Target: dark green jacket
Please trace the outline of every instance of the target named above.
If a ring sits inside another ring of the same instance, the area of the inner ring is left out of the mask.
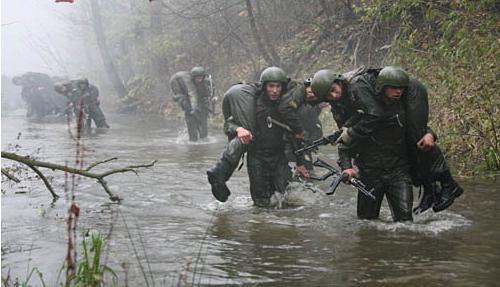
[[[344,169],[352,167],[350,159],[354,158],[357,165],[362,169],[385,169],[404,168],[408,167],[408,154],[406,146],[406,116],[404,104],[400,101],[396,103],[389,104],[383,101],[382,96],[375,93],[375,85],[376,75],[371,73],[367,73],[354,80],[350,85],[350,91],[353,102],[353,107],[361,113],[358,121],[347,129],[352,138],[352,142],[349,146],[339,145],[339,165]]]

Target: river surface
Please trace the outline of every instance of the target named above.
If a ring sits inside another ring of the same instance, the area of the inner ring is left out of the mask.
[[[140,170],[138,176],[132,173],[115,174],[107,178],[111,190],[124,200],[119,204],[111,203],[101,187],[93,179],[77,178],[75,190],[76,201],[81,209],[77,224],[77,249],[81,251],[81,236],[89,231],[109,235],[104,260],[120,276],[120,285],[137,286],[239,285],[244,286],[500,286],[500,225],[497,213],[500,205],[500,190],[496,182],[465,180],[460,181],[466,191],[449,210],[439,213],[427,212],[416,217],[414,223],[392,223],[388,206],[384,203],[380,220],[364,221],[356,219],[356,194],[351,187],[343,186],[332,197],[297,186],[288,194],[289,207],[282,209],[260,209],[252,206],[245,167],[234,175],[228,184],[232,191],[229,201],[221,205],[212,197],[205,172],[215,161],[226,140],[221,132],[213,130],[207,141],[189,144],[182,122],[135,116],[110,115],[108,121],[112,127],[109,131],[94,133],[83,138],[85,164],[113,157],[119,159],[96,167],[96,171],[158,161],[154,167]],[[55,204],[41,181],[34,179],[31,171],[26,174],[32,178],[20,184],[2,183],[1,222],[2,277],[26,279],[28,270],[36,266],[42,273],[47,286],[53,286],[64,280],[57,277],[66,257],[67,239],[66,224],[69,192],[65,193],[65,173],[46,171],[61,198]],[[76,147],[65,124],[27,121],[22,111],[1,116],[2,149],[33,156],[41,160],[74,166]],[[327,156],[335,156],[332,148],[321,148]],[[12,162],[2,159],[2,167],[12,166]],[[39,286],[35,275],[30,281],[33,286]]]

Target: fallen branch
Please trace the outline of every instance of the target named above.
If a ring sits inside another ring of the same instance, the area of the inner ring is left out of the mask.
[[[1,169],[2,174],[8,178],[8,179],[13,181],[17,183],[20,183],[20,180],[14,176],[9,173],[6,169],[2,168]]]
[[[100,164],[108,162],[118,158],[113,158],[91,164],[87,169],[79,169],[57,164],[30,159],[28,156],[22,156],[14,153],[1,151],[1,157],[22,163],[31,168],[43,181],[47,188],[51,193],[54,199],[58,198],[49,182],[37,167],[47,168],[53,170],[58,170],[75,174],[81,175],[85,177],[96,179],[101,185],[112,201],[120,201],[119,197],[111,192],[104,178],[110,175],[118,173],[133,172],[137,174],[136,169],[151,167],[157,162],[155,160],[149,164],[127,166],[123,168],[111,170],[105,172],[99,173],[90,172],[90,169]],[[15,181],[7,172],[2,169],[2,174],[6,175],[10,179]]]

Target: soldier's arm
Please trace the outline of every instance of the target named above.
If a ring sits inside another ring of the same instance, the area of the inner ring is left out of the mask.
[[[353,167],[352,164],[352,160],[355,150],[356,149],[352,146],[348,146],[342,143],[338,145],[338,153],[339,157],[337,162],[340,168],[343,170],[349,169]]]
[[[369,86],[362,85],[360,86],[354,86],[351,91],[351,99],[353,103],[353,107],[356,111],[352,117],[344,124],[347,129],[346,132],[348,134],[351,143],[367,139],[375,133],[382,115],[382,111],[378,103],[375,99],[372,91]]]
[[[283,97],[279,105],[278,110],[280,116],[284,123],[286,123],[293,130],[296,135],[301,135],[304,133],[304,129],[300,120],[298,113],[298,108],[305,103],[305,90],[302,85],[297,85],[289,90]]]
[[[234,137],[237,136],[237,129],[242,126],[238,124],[237,124],[232,116],[229,116],[231,117],[225,119],[224,124],[224,128],[223,126],[224,132],[225,134],[230,137]]]

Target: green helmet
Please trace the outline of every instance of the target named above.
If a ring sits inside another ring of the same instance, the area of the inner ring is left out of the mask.
[[[394,66],[387,66],[380,71],[376,80],[376,92],[381,93],[384,87],[389,86],[401,88],[407,88],[409,84],[409,76],[402,68]]]
[[[312,80],[311,87],[313,92],[318,98],[323,99],[327,97],[330,92],[332,85],[335,81],[343,81],[346,79],[339,73],[337,73],[332,70],[327,69],[323,69],[315,73]]]
[[[206,73],[204,68],[200,66],[197,66],[191,69],[191,75],[192,77],[203,76],[203,77],[206,76]]]
[[[278,67],[269,67],[265,69],[261,73],[260,77],[260,81],[263,85],[267,82],[280,82],[286,84],[288,80],[286,74],[284,70]]]
[[[62,94],[66,93],[67,91],[67,87],[64,85],[60,83],[54,85],[54,90],[59,93]]]
[[[78,85],[85,85],[83,86],[87,87],[89,86],[89,82],[87,78],[84,77],[77,80],[77,82]]]

